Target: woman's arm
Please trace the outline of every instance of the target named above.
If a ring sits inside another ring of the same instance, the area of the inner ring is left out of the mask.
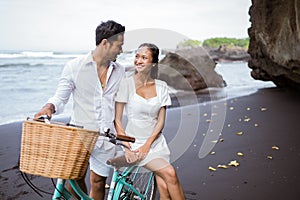
[[[115,107],[115,118],[114,122],[116,130],[118,135],[126,135],[125,130],[122,123],[123,112],[125,103],[116,102]],[[128,163],[132,163],[138,160],[139,157],[138,156],[136,153],[131,151],[130,149],[131,147],[129,142],[122,142],[123,144],[124,145],[128,147],[129,148],[125,148],[125,153],[126,159]]]
[[[125,132],[125,130],[122,123],[123,111],[124,107],[124,103],[118,102],[116,102],[115,107],[115,118],[114,122],[117,134],[118,135],[126,135]],[[127,142],[123,142],[123,144],[129,147],[130,147],[130,144]]]

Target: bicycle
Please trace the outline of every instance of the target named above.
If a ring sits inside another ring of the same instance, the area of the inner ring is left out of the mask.
[[[107,198],[107,200],[131,200],[129,199],[138,200],[150,200],[155,199],[156,187],[154,173],[142,167],[127,163],[124,155],[119,157],[108,159],[107,164],[112,166],[114,169]],[[57,182],[51,199],[77,199],[72,194],[65,186],[67,181],[73,189],[76,194],[83,200],[93,200],[86,193],[81,190],[75,179],[67,179],[57,178]],[[100,136],[104,136],[108,138],[108,141],[116,145],[121,146],[124,148],[129,148],[121,143],[121,141],[134,142],[136,139],[128,136],[117,136],[112,133],[108,129],[103,133],[96,133]],[[72,126],[78,129],[83,129],[83,127],[76,126],[71,124],[67,124],[68,126]],[[44,122],[48,123],[50,122],[44,119]]]
[[[137,199],[150,200],[155,199],[156,187],[155,179],[154,177],[154,173],[140,166],[129,166],[127,165],[131,165],[126,162],[125,156],[119,156],[121,157],[114,158],[107,161],[107,164],[114,166],[114,170],[109,191],[107,200],[113,199],[111,200],[123,199],[121,200]],[[119,168],[127,166],[120,174]]]
[[[122,156],[114,158],[108,160],[106,163],[114,167],[114,171],[112,176],[108,195],[106,200],[150,200],[155,199],[155,195],[156,189],[155,182],[154,173],[140,166],[132,165],[126,162],[125,156]],[[81,199],[86,200],[93,200],[89,196],[82,191],[78,185],[75,180],[68,180],[58,179],[57,182],[53,197],[52,199],[70,199],[73,197],[72,195],[65,186],[66,181],[68,181],[76,193]],[[120,145],[126,148],[128,148],[117,141],[121,141],[134,142],[134,138],[126,136],[116,136],[108,131],[104,133],[105,134],[100,133],[101,136],[109,137],[109,141],[116,145]],[[125,170],[121,170],[124,166]]]

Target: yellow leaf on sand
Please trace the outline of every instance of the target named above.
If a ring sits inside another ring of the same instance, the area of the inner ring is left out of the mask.
[[[272,146],[272,149],[275,150],[279,150],[279,147],[277,146]]]
[[[246,122],[248,122],[252,119],[248,118],[245,118],[244,121]]]
[[[216,169],[210,166],[209,167],[208,169],[211,171],[216,171]]]
[[[238,152],[237,155],[239,156],[243,156],[245,155],[241,152]]]
[[[239,166],[239,163],[235,160],[231,161],[230,162],[228,165],[231,166],[235,166],[235,167]]]
[[[242,135],[244,133],[241,131],[236,133],[238,135]]]
[[[268,108],[262,107],[261,106],[261,111],[266,111],[267,109]]]
[[[226,165],[219,165],[216,167],[226,169],[229,167]]]

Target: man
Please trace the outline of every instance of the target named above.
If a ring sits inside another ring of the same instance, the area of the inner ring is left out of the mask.
[[[114,131],[115,102],[114,98],[120,82],[125,74],[125,69],[114,61],[122,51],[122,47],[124,40],[125,27],[111,20],[106,22],[102,22],[96,29],[96,48],[83,57],[76,58],[68,62],[65,66],[60,79],[55,95],[49,99],[47,103],[34,117],[37,118],[42,115],[47,115],[51,118],[53,113],[58,114],[62,112],[72,93],[73,96],[73,110],[70,123],[81,126],[87,129],[104,131],[102,129],[109,128]],[[106,160],[114,156],[115,149],[113,144],[104,141],[104,138],[99,137],[91,156],[90,161],[90,181],[91,187],[90,196],[95,199],[104,199],[106,178],[108,177],[110,168],[104,164]],[[84,177],[78,182],[83,191],[87,192]]]

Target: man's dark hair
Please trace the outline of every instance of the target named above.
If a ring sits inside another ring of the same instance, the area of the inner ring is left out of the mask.
[[[120,34],[124,34],[125,30],[125,26],[123,26],[120,24],[112,20],[110,20],[106,22],[102,22],[96,29],[96,46],[100,44],[103,39],[108,39],[110,43],[111,42],[117,40],[117,36]]]

